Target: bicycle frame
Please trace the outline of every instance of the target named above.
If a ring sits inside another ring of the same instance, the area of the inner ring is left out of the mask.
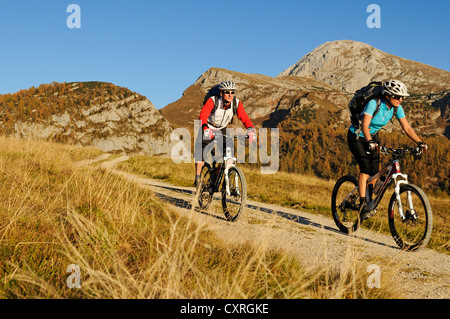
[[[385,168],[376,174],[370,177],[367,182],[367,186],[371,182],[381,177],[382,175],[387,174],[387,176],[374,199],[372,200],[369,193],[369,187],[366,188],[366,202],[372,209],[376,209],[376,208],[383,197],[386,191],[389,184],[394,180],[395,188],[394,186],[394,191],[397,201],[399,212],[400,217],[404,220],[407,218],[404,212],[402,203],[400,197],[400,189],[401,185],[405,184],[409,184],[408,175],[401,172],[400,164],[398,160],[395,156],[393,162]],[[407,198],[409,209],[411,216],[416,219],[417,217],[414,210],[412,199],[410,191],[407,191]],[[357,186],[345,199],[345,202],[355,191],[359,190]],[[384,154],[388,154],[387,151],[389,148],[384,147],[382,153]],[[391,216],[394,211],[391,212]]]
[[[381,177],[382,175],[387,174],[387,176],[385,180],[381,186],[375,198],[371,201],[369,194],[366,195],[367,203],[375,208],[377,207],[387,189],[387,187],[393,179],[395,184],[394,191],[395,195],[396,193],[397,202],[399,206],[399,213],[403,220],[405,216],[403,212],[402,204],[400,198],[400,188],[402,184],[407,184],[409,183],[407,174],[401,173],[400,164],[398,160],[394,160],[391,164],[384,169],[378,173],[372,176],[368,180],[368,184],[372,181],[377,179]],[[408,202],[412,208],[411,196],[408,196]],[[366,192],[369,192],[368,187]]]
[[[223,176],[225,176],[225,184],[227,195],[230,196],[230,190],[228,176],[228,172],[231,167],[235,167],[237,161],[236,157],[233,157],[231,153],[231,147],[227,146],[224,153],[223,159],[223,163],[219,163],[221,164],[220,170],[217,173],[213,186],[213,190],[214,192],[218,190]],[[219,164],[214,160],[213,159],[213,164],[211,168],[216,174],[216,164]],[[224,135],[225,138],[229,138],[231,136]],[[229,160],[233,161],[231,162],[233,163],[228,163]],[[235,181],[237,186],[238,181]],[[233,138],[237,138],[234,135]],[[215,144],[218,141],[214,141]]]

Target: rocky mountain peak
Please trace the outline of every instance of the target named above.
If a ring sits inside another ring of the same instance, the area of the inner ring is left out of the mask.
[[[411,92],[422,94],[434,94],[450,89],[450,72],[438,69],[425,64],[401,58],[377,49],[367,44],[354,41],[342,40],[324,43],[306,55],[292,66],[282,72],[279,76],[292,75],[313,78],[345,91],[352,93],[361,87],[375,80],[381,81],[391,79],[398,79],[405,83]]]

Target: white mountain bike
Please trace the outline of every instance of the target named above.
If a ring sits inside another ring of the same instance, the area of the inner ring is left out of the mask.
[[[206,162],[202,168],[200,180],[197,187],[196,198],[198,201],[198,205],[201,211],[206,211],[211,203],[216,192],[220,192],[223,211],[227,220],[234,222],[241,216],[245,207],[247,196],[247,188],[244,174],[240,168],[236,166],[236,159],[231,152],[231,147],[225,147],[223,154],[222,163],[217,163],[214,159],[212,165]],[[223,135],[224,138],[236,139],[236,136],[231,136]],[[213,158],[215,156],[213,148]],[[213,142],[218,143],[215,139]]]

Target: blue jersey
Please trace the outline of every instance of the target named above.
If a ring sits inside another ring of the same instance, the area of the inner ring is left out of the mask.
[[[393,106],[390,110],[386,104],[384,99],[381,100],[379,110],[377,114],[373,117],[375,111],[377,106],[377,102],[374,98],[367,103],[362,115],[366,114],[372,116],[371,124],[369,124],[370,134],[373,135],[377,133],[383,126],[387,125],[392,118],[394,114],[394,110]],[[399,105],[396,114],[397,119],[400,119],[406,116],[401,105]],[[352,124],[349,131],[355,133],[356,129]],[[364,137],[362,130],[359,135],[362,137]]]

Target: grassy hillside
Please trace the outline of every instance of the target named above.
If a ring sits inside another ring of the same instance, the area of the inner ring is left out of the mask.
[[[307,269],[281,251],[266,251],[254,245],[227,246],[205,229],[194,224],[190,219],[180,216],[169,207],[155,198],[152,193],[92,165],[88,167],[80,166],[77,162],[100,155],[99,151],[58,144],[17,140],[0,137],[0,279],[0,298],[390,298],[398,296],[388,278],[395,277],[383,272],[383,289],[368,289],[366,283],[367,277],[366,266],[359,263],[343,265],[342,269]],[[77,264],[81,273],[81,289],[67,288],[67,266]]]

